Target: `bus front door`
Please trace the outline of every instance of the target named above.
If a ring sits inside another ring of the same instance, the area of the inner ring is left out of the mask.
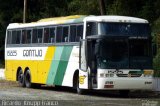
[[[96,41],[97,40],[81,40],[80,45],[80,56],[79,61],[80,61],[79,63],[80,71],[79,73],[80,83],[79,87],[86,88],[90,89],[98,87],[97,86],[97,64],[95,52],[96,46],[95,47]]]
[[[79,54],[79,88],[84,89],[88,89],[89,88],[88,79],[88,70],[87,55],[87,40],[83,40],[83,38],[80,42],[80,46],[79,49],[80,47],[79,51],[80,49]]]

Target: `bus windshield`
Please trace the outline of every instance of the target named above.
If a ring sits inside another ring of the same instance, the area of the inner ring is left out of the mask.
[[[103,69],[110,68],[126,68],[130,67],[128,65],[128,51],[127,42],[126,42],[123,40],[104,40],[100,42],[100,50],[98,58],[99,66],[99,67]]]
[[[151,62],[151,54],[149,48],[150,48],[147,43],[149,41],[143,40],[130,40],[132,41],[125,39],[109,39],[105,40],[102,40],[100,43],[99,48],[100,46],[99,52],[98,59],[97,57],[99,68],[106,69],[125,69],[129,68],[134,69],[138,69],[151,68],[152,63]]]
[[[100,31],[101,35],[117,36],[149,36],[150,34],[150,29],[149,24],[139,23],[115,23],[103,22],[101,23],[100,24]]]
[[[135,39],[134,40],[130,40],[129,45],[129,54],[130,62],[129,60],[130,66],[130,68],[135,68],[139,67],[137,68],[143,68],[141,69],[146,68],[151,68],[152,64],[151,48],[150,45],[151,45],[149,40],[141,40],[143,39],[139,40]]]

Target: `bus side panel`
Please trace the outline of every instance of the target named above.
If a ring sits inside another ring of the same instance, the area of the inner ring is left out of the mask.
[[[37,61],[29,60],[8,60],[11,61],[12,66],[13,64],[12,69],[12,80],[15,81],[16,81],[16,79],[17,71],[18,67],[22,68],[23,74],[24,72],[27,67],[28,67],[30,71],[31,75],[31,78],[32,82],[36,83],[38,81],[37,76]]]
[[[5,76],[6,80],[12,80],[12,61],[8,60],[5,60]]]
[[[51,64],[50,70],[48,74],[47,82],[46,83],[50,85],[54,84],[57,85],[62,85],[62,80],[63,82],[65,72],[67,67],[69,58],[72,50],[73,46],[58,46],[60,47],[56,47],[55,53]]]
[[[37,67],[38,61],[36,60],[29,60],[31,61],[25,61],[23,66],[22,64],[23,68],[23,71],[27,66],[29,68],[31,75],[31,82],[33,83],[37,83],[38,81]]]
[[[68,63],[66,70],[64,74],[63,83],[62,81],[62,86],[68,86],[72,87],[73,85],[73,79],[74,73],[77,69],[78,71],[79,65],[79,46],[74,46],[72,50],[71,54],[69,58]]]
[[[46,58],[42,61],[39,61],[38,64],[38,72],[37,70],[38,78],[38,82],[36,83],[46,84],[47,77],[49,72],[52,60],[55,53],[55,51],[56,47],[54,46],[50,47],[48,47],[45,57]]]

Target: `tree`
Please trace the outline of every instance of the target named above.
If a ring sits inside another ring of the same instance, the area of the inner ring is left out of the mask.
[[[100,14],[98,2],[97,0],[71,0],[73,1],[69,2],[68,6],[70,14],[71,15],[79,14],[80,15],[99,15]]]
[[[105,15],[106,13],[105,3],[104,0],[98,0],[99,2],[100,11],[101,15]]]

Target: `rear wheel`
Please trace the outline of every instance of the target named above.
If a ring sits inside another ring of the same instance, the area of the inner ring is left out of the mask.
[[[21,69],[18,73],[18,78],[17,76],[19,86],[24,87],[25,87],[25,85],[24,76],[22,71]]]
[[[24,80],[25,78],[25,84],[27,88],[31,88],[32,86],[31,79],[31,75],[29,69],[28,69],[25,74]]]

